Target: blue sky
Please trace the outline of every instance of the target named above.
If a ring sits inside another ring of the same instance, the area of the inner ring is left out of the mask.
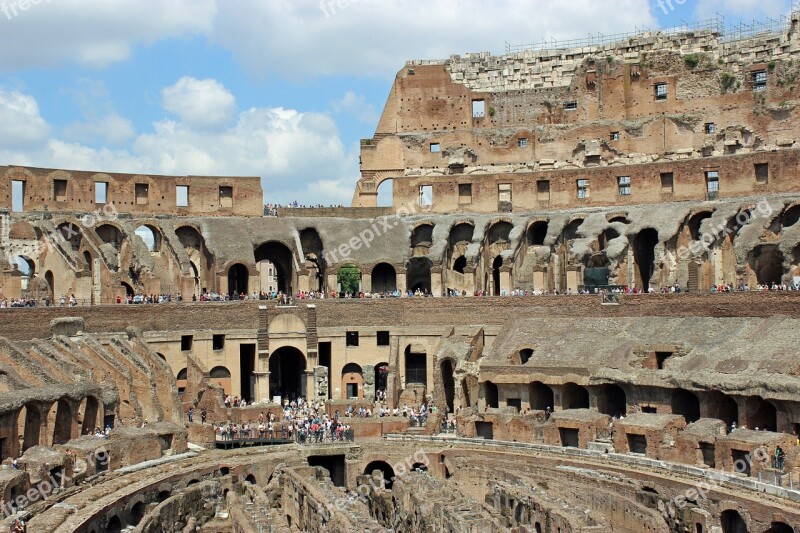
[[[349,204],[358,175],[358,140],[372,135],[394,76],[407,59],[445,58],[452,54],[485,51],[502,54],[505,42],[526,43],[552,37],[563,39],[677,25],[722,13],[728,23],[788,14],[789,0],[568,0],[43,0],[0,0],[0,164],[159,174],[232,175],[262,176],[266,202],[314,204]]]

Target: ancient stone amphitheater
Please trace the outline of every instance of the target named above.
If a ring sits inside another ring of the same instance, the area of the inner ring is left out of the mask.
[[[351,208],[262,210],[260,178],[137,175],[0,166],[0,493],[5,527],[23,518],[29,532],[517,532],[651,532],[784,533],[800,530],[800,402],[800,180],[800,37],[796,12],[766,32],[726,32],[716,27],[652,32],[566,46],[511,48],[501,57],[483,53],[407,63],[398,73],[374,136],[361,142],[361,174]],[[352,427],[353,440],[301,444],[290,438],[221,441],[212,423],[242,423],[275,413],[280,428],[286,396],[302,396]],[[416,407],[430,407],[422,424],[403,415],[346,417],[347,410]],[[393,207],[376,207],[379,190],[391,183]],[[345,283],[358,284],[358,298],[337,298]],[[147,295],[171,295],[163,303],[137,303]],[[247,402],[237,407],[223,402],[227,395]]]

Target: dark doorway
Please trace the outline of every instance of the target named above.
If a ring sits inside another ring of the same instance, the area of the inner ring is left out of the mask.
[[[444,390],[444,395],[448,413],[454,412],[455,383],[454,378],[454,369],[451,359],[446,359],[440,364],[441,371],[442,383]]]
[[[249,402],[254,401],[254,371],[256,348],[256,344],[240,344],[240,390],[241,398]]]
[[[484,393],[486,408],[499,408],[499,402],[498,395],[499,397],[498,389],[497,385],[487,380],[484,384]]]
[[[571,428],[559,428],[559,433],[562,447],[572,447],[579,448],[579,430]]]
[[[784,257],[778,246],[774,244],[757,245],[748,253],[748,263],[756,275],[758,283],[767,285],[780,284],[784,273]]]
[[[639,271],[640,288],[644,291],[648,290],[650,286],[650,282],[654,271],[655,251],[655,247],[658,243],[658,233],[655,229],[647,228],[638,233],[634,240],[634,259]]]
[[[255,263],[265,260],[270,261],[275,268],[277,280],[277,290],[291,295],[293,287],[293,255],[290,249],[284,244],[279,242],[271,241],[259,245],[254,252]]]
[[[738,405],[735,399],[728,395],[717,391],[711,391],[707,393],[706,403],[707,405],[707,416],[721,420],[726,423],[729,428],[734,421],[738,424],[739,419],[738,412]]]
[[[385,293],[392,293],[397,289],[396,280],[396,272],[394,267],[387,263],[380,263],[372,269],[372,292]]]
[[[395,473],[392,467],[384,461],[373,461],[368,464],[364,470],[364,475],[372,475],[373,471],[377,470],[382,471],[384,483],[384,488],[391,490],[393,485],[393,480]]]
[[[529,400],[531,409],[544,411],[548,409],[553,410],[554,402],[554,394],[552,389],[548,386],[540,382],[536,381],[529,385]]]
[[[627,436],[629,449],[630,453],[646,454],[647,440],[645,435],[633,434],[628,434]]]
[[[493,261],[492,269],[493,289],[493,295],[501,295],[500,268],[503,263],[501,256],[497,256]]]
[[[790,526],[783,522],[773,522],[770,527],[765,533],[794,533],[794,529]]]
[[[683,416],[687,423],[696,422],[700,417],[700,404],[697,396],[693,393],[684,389],[674,389],[671,394],[671,401],[672,413]]]
[[[605,384],[600,386],[597,399],[598,411],[613,417],[617,417],[624,416],[627,412],[626,394],[622,388],[616,385],[610,384]]]
[[[410,344],[405,351],[405,355],[406,385],[415,383],[420,384],[427,385],[427,355],[423,352],[412,352],[412,347]]]
[[[297,349],[293,347],[282,347],[272,353],[269,360],[270,380],[270,389],[272,396],[280,395],[283,397],[296,398],[305,395],[305,380],[306,360],[303,354]]]
[[[751,475],[751,469],[752,459],[750,454],[748,451],[731,449],[731,458],[735,472],[749,476]]]
[[[331,371],[331,357],[332,347],[331,342],[318,342],[318,365],[327,368],[328,378],[328,385],[327,398],[331,399],[331,380],[332,376]]]
[[[247,268],[243,265],[238,263],[231,266],[228,271],[228,293],[234,299],[241,293],[247,294],[248,289],[249,274]]]
[[[589,396],[587,389],[574,383],[566,383],[562,389],[562,409],[588,409],[590,405]]]
[[[375,391],[381,391],[386,392],[388,383],[388,375],[389,367],[388,363],[380,363],[374,366],[375,378]]]
[[[344,487],[345,483],[345,455],[331,455],[327,456],[308,456],[308,464],[315,467],[318,466],[324,468],[329,472],[331,480],[336,487]]]
[[[422,257],[417,257],[410,259],[407,265],[407,286],[410,290],[415,292],[418,290],[424,293],[431,291],[431,271],[432,263],[428,258]]]
[[[482,438],[488,440],[493,440],[493,423],[489,422],[475,422],[475,430],[477,438]]]
[[[715,468],[716,464],[715,457],[715,445],[711,443],[701,442],[699,445],[704,464],[711,468]]]
[[[53,433],[52,444],[54,445],[67,443],[71,438],[71,434],[72,430],[71,426],[72,418],[72,411],[68,402],[64,400],[58,400],[56,408],[56,412],[55,423]]]
[[[721,515],[721,524],[723,533],[748,533],[747,525],[744,520],[738,512],[734,510],[726,510]]]
[[[120,533],[122,526],[119,517],[113,516],[108,522],[106,528],[106,533]]]
[[[758,396],[747,397],[746,404],[747,428],[772,431],[777,431],[777,415],[775,406],[771,403]]]
[[[97,418],[99,407],[99,401],[93,396],[88,396],[84,401],[84,405],[82,422],[81,435],[86,435],[91,433],[97,426]]]

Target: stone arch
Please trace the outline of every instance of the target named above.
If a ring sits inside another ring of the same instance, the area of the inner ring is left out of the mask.
[[[17,415],[17,436],[22,436],[20,454],[32,447],[40,445],[41,435],[41,428],[42,416],[40,408],[36,404],[28,402],[20,409]]]
[[[306,270],[308,270],[309,280],[309,288],[312,290],[323,291],[325,286],[326,274],[326,270],[327,266],[325,261],[324,248],[323,242],[316,228],[312,227],[308,227],[300,231],[300,244],[304,257]]]
[[[247,294],[249,286],[249,272],[246,266],[241,263],[235,263],[227,269],[228,287],[227,292],[234,299],[241,293]]]
[[[160,252],[162,245],[163,237],[159,229],[155,226],[151,224],[142,224],[135,229],[135,235],[141,239],[150,252]]]
[[[135,296],[135,292],[133,288],[129,283],[122,281],[120,283],[125,292],[126,296]]]
[[[105,221],[104,223],[97,225],[94,230],[99,239],[105,244],[111,245],[118,254],[120,252],[125,236],[124,232],[120,228],[113,224]]]
[[[689,232],[690,239],[693,241],[700,241],[702,236],[700,229],[703,221],[711,217],[714,211],[712,210],[700,210],[691,215],[687,221],[686,226]]]
[[[486,408],[499,408],[499,393],[497,385],[492,382],[487,380],[483,384],[483,392]]]
[[[627,397],[625,392],[620,386],[613,384],[603,384],[598,388],[597,407],[599,412],[614,417],[624,416],[627,412]]]
[[[298,335],[305,335],[306,330],[306,326],[302,319],[299,317],[290,313],[282,313],[274,316],[270,321],[268,327],[268,334],[273,335],[289,334]]]
[[[72,438],[72,409],[68,401],[64,399],[59,399],[51,408],[48,418],[48,426],[52,421],[52,436],[50,442],[54,445],[67,443]]]
[[[255,263],[265,260],[270,261],[276,269],[278,290],[287,294],[292,294],[296,283],[296,272],[293,266],[295,262],[292,250],[284,243],[277,241],[266,241],[257,246],[254,251]]]
[[[608,245],[609,241],[617,238],[621,235],[617,230],[612,227],[606,227],[598,236],[598,245],[599,251],[605,251]]]
[[[47,270],[44,277],[47,288],[49,301],[54,303],[55,289],[55,281],[53,271]]]
[[[392,293],[397,289],[397,276],[395,268],[390,264],[385,262],[376,264],[371,272],[372,286],[372,292]]]
[[[457,223],[451,227],[448,239],[451,246],[461,243],[467,243],[471,242],[473,237],[475,228],[472,222],[465,221]]]
[[[651,280],[655,270],[655,248],[659,242],[659,238],[657,230],[650,228],[644,228],[633,238],[633,252],[636,269],[636,285],[644,291],[649,289]]]
[[[31,288],[31,282],[34,278],[36,274],[36,264],[31,258],[26,255],[18,255],[13,258],[12,262],[17,268],[21,274],[21,290],[23,295],[27,294]]]
[[[306,387],[305,372],[307,368],[306,357],[299,349],[291,346],[284,346],[273,351],[269,359],[270,383],[270,391],[273,396],[279,395],[285,398],[304,396]]]
[[[497,255],[492,262],[492,294],[497,296],[501,294],[501,268],[503,265],[503,260],[501,256]]]
[[[412,231],[410,241],[410,246],[413,248],[420,246],[428,248],[433,244],[433,236],[434,224],[431,222],[422,222],[415,226]]]
[[[405,385],[416,384],[427,385],[427,353],[422,345],[409,344],[404,351],[405,375]]]
[[[188,372],[187,368],[183,368],[179,370],[176,376],[176,385],[179,394],[182,394],[187,386],[188,382]]]
[[[717,391],[709,391],[706,395],[705,401],[707,417],[714,418],[724,421],[729,426],[735,421],[738,425],[739,417],[739,409],[736,400],[732,397],[724,393]]]
[[[341,262],[337,271],[337,283],[340,293],[351,294],[356,294],[362,291],[362,272],[360,266],[353,261],[349,260]]]
[[[257,484],[256,478],[254,474],[250,473],[245,478],[245,483],[253,485]]]
[[[232,391],[231,371],[226,366],[215,366],[209,372],[210,381],[217,384],[222,387],[225,395],[230,395]]]
[[[186,224],[175,229],[175,234],[182,246],[189,259],[189,265],[181,265],[186,274],[193,275],[195,286],[195,294],[198,295],[204,290],[214,290],[216,283],[211,286],[208,285],[209,275],[209,271],[213,262],[213,256],[207,247],[203,236],[199,229],[192,225]]]
[[[363,375],[363,371],[360,365],[351,362],[347,364],[342,368],[341,375],[341,382],[342,398],[347,399],[354,398],[358,399],[363,398],[363,386],[364,382]]]
[[[97,398],[90,395],[83,399],[79,408],[79,420],[81,424],[81,435],[89,435],[94,429],[98,427],[99,402]]]
[[[680,388],[671,390],[670,401],[672,413],[678,415],[683,416],[687,423],[696,422],[700,417],[700,403],[698,397],[693,392]]]
[[[390,464],[382,460],[374,460],[367,464],[364,470],[364,475],[371,475],[376,470],[381,471],[383,475],[384,486],[387,490],[391,490],[393,483],[393,478],[395,477],[395,473]]]
[[[510,244],[510,234],[513,229],[513,225],[509,220],[501,219],[494,222],[489,226],[487,233],[487,244],[491,245],[498,244]]]
[[[790,227],[795,225],[800,219],[800,204],[796,204],[789,206],[781,213],[780,218],[780,222],[782,227]]]
[[[529,224],[526,233],[527,244],[530,246],[541,246],[545,244],[545,241],[548,231],[549,224],[547,220],[537,220]]]
[[[780,284],[782,280],[784,272],[784,257],[778,245],[774,244],[759,244],[752,249],[748,254],[748,263],[755,274],[758,283],[768,285],[775,283]]]
[[[588,390],[584,387],[571,382],[562,385],[561,400],[562,409],[587,409],[590,407],[590,403]]]
[[[744,519],[738,511],[731,509],[722,512],[720,518],[720,522],[722,530],[722,533],[748,533],[749,531],[746,523]]]
[[[777,431],[777,409],[773,403],[759,396],[751,396],[746,398],[745,409],[746,424],[748,428],[753,429],[757,428],[762,430]]]
[[[375,391],[381,391],[385,392],[387,388],[388,384],[388,373],[389,367],[388,362],[382,362],[374,365],[375,379]]]
[[[534,381],[528,385],[529,393],[529,402],[531,409],[544,411],[548,409],[552,411],[554,407],[554,393],[551,387],[548,386],[539,381]]]
[[[455,260],[453,264],[453,270],[461,274],[465,274],[465,269],[467,265],[467,258],[463,255],[459,255]]]
[[[68,221],[65,221],[56,226],[56,232],[61,234],[59,237],[63,237],[63,241],[59,238],[58,240],[71,246],[74,252],[79,252],[83,238],[83,234],[79,226],[72,222]]]
[[[559,238],[560,243],[571,241],[580,238],[579,230],[585,219],[582,215],[569,221],[564,227]]]
[[[122,529],[122,523],[118,515],[113,515],[108,521],[105,528],[106,533],[120,533]]]
[[[138,525],[144,517],[146,513],[146,504],[142,499],[138,499],[130,508],[130,520],[129,525],[134,526]]]

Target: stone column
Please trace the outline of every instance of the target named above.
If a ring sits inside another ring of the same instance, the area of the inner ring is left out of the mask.
[[[464,270],[464,287],[467,292],[467,296],[473,296],[477,288],[475,280],[475,265],[467,265]]]
[[[397,290],[403,295],[406,291],[406,271],[401,271],[403,272],[398,271],[396,277]]]
[[[259,310],[257,338],[257,359],[253,373],[255,377],[255,399],[259,402],[268,402],[271,400],[269,383],[270,376],[269,367],[269,357],[270,355],[269,348],[268,323],[269,321],[267,305],[259,305]]]
[[[442,265],[436,265],[431,268],[431,291],[434,297],[441,297],[443,292],[442,281]]]
[[[375,394],[375,367],[371,365],[367,365],[362,371],[363,377],[363,397],[373,403]]]
[[[361,290],[364,292],[372,292],[372,284],[371,269],[367,268],[361,268]]]
[[[506,295],[510,294],[511,288],[511,266],[505,264],[500,267],[499,271],[500,285],[499,290],[504,290]]]
[[[321,366],[317,366],[313,368],[314,379],[314,394],[313,399],[325,402],[328,398],[329,382],[328,370],[327,367]]]

